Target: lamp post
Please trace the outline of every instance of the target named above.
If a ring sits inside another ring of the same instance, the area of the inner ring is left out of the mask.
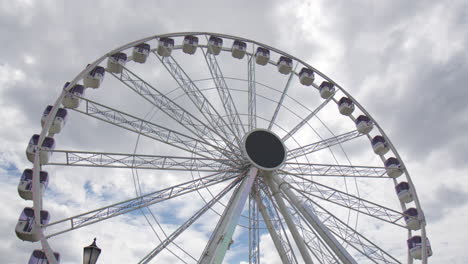
[[[96,244],[96,238],[94,238],[94,240],[92,244],[86,247],[84,247],[83,254],[83,264],[96,264],[98,258],[101,252],[101,250]]]

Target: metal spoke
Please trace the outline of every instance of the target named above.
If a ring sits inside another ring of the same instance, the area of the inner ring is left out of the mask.
[[[232,243],[233,243],[232,238],[234,231],[237,226],[239,218],[251,191],[254,182],[258,172],[258,168],[250,168],[246,176],[242,181],[241,185],[236,189],[225,209],[217,225],[208,242],[206,247],[201,256],[198,263],[203,264],[221,263],[222,262],[227,251]]]
[[[296,191],[304,195],[308,200],[312,196],[344,207],[364,214],[386,222],[394,224],[401,227],[406,228],[405,224],[398,223],[405,215],[400,212],[384,206],[347,193],[311,180],[304,177],[297,176],[292,179],[297,178],[301,179],[302,183],[289,186]],[[303,186],[303,180],[307,182],[307,186]],[[301,189],[295,186],[302,186]],[[290,180],[289,183],[293,183]]]
[[[241,167],[236,168],[229,165],[229,160],[205,158],[182,157],[168,156],[119,153],[97,152],[69,150],[51,150],[50,152],[55,154],[51,157],[58,160],[47,163],[47,165],[77,166],[90,167],[116,168],[139,169],[166,170],[201,171],[215,172],[228,171],[239,171]]]
[[[301,128],[312,118],[326,105],[327,105],[330,100],[332,99],[334,94],[333,94],[323,102],[312,112],[306,117],[299,122],[296,126],[283,137],[282,140],[284,142],[294,135],[297,131]]]
[[[280,171],[280,173],[294,175],[317,176],[330,176],[337,177],[335,176],[346,177],[356,177],[377,178],[381,178],[386,179],[391,178],[387,176],[385,167],[365,166],[338,165],[321,164],[299,163],[295,163],[287,162],[284,167]]]
[[[176,185],[154,192],[143,195],[121,202],[117,203],[77,215],[50,223],[43,227],[49,227],[61,224],[68,226],[69,227],[62,227],[61,230],[47,236],[47,238],[51,237],[73,230],[111,218],[123,214],[164,201],[189,193],[193,192],[199,189],[205,188],[237,177],[240,173],[217,173]]]
[[[256,90],[255,63],[255,59],[253,55],[251,55],[248,61],[248,114],[249,130],[251,130],[257,127],[256,112]]]
[[[237,142],[237,146],[241,146],[241,141],[240,139],[216,110],[196,85],[177,62],[172,56],[164,57],[159,56],[156,52],[152,52],[161,62],[174,79],[184,91],[185,93],[213,128],[216,128],[220,132],[227,136],[231,135]],[[238,148],[234,145],[232,146],[230,140],[221,135],[218,134],[225,142],[227,146]]]
[[[333,234],[343,242],[354,248],[364,256],[375,263],[386,263],[391,264],[402,263],[391,255],[379,247],[370,240],[344,222],[320,205],[311,201],[312,200],[302,199],[303,203],[310,210],[315,213],[322,222]]]
[[[307,155],[314,152],[322,149],[329,148],[335,145],[341,144],[348,141],[359,137],[365,135],[356,130],[355,130],[337,136],[326,139],[310,144],[288,151],[288,160],[292,160],[292,159]]]
[[[214,152],[218,154],[227,151],[202,139],[204,138],[197,139],[167,128],[137,117],[131,115],[104,105],[85,98],[80,98],[85,102],[84,106],[85,110],[76,109],[72,109],[78,112],[97,119],[111,124],[156,140],[200,156],[207,157],[212,157]]]
[[[238,112],[231,95],[230,90],[227,85],[223,75],[220,67],[218,64],[216,57],[213,53],[207,52],[203,48],[202,50],[204,56],[217,90],[228,119],[231,126],[231,129],[235,131],[238,137],[242,137],[246,132],[241,120]],[[242,130],[241,132],[240,127]]]
[[[177,229],[148,254],[138,263],[148,263],[157,255],[177,238],[181,234],[188,228],[197,220],[208,210],[225,195],[237,184],[238,184],[241,179],[242,178],[238,178],[230,184],[214,197],[192,216]]]
[[[124,67],[120,75],[112,74],[112,75],[124,84],[142,97],[167,115],[189,131],[201,138],[206,138],[219,147],[219,148],[224,149],[224,145],[229,146],[230,152],[235,152],[235,147],[228,141],[214,128],[205,124],[182,107],[166,96],[154,87],[145,81],[137,75],[128,69]],[[232,157],[232,154],[226,153],[222,153],[228,157]]]
[[[291,72],[281,95],[281,97],[278,103],[274,113],[268,127],[268,130],[272,130],[271,129],[275,121],[280,110],[283,105],[283,102],[285,98],[291,83],[291,81],[295,74],[295,70]],[[298,64],[297,63],[295,68],[296,69]]]

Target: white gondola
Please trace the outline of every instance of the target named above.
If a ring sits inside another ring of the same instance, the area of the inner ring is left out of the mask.
[[[104,67],[98,66],[97,65],[94,69],[89,72],[83,80],[83,83],[86,88],[95,88],[93,89],[99,88],[104,78],[105,72],[105,71]]]
[[[352,100],[346,97],[342,97],[338,102],[338,105],[339,111],[342,115],[349,116],[354,112],[355,108],[355,106]]]
[[[270,51],[267,49],[262,47],[258,47],[255,54],[256,62],[257,64],[261,65],[265,65],[269,62],[270,56]]]
[[[360,133],[367,134],[373,129],[373,124],[372,120],[368,117],[364,115],[361,115],[357,118],[356,118],[355,122],[357,129]]]
[[[28,264],[48,264],[49,262],[47,260],[46,254],[41,250],[34,250],[28,262]],[[54,256],[55,256],[56,262],[58,264],[60,264],[60,254],[56,252],[53,252]]]
[[[410,186],[407,182],[401,182],[395,186],[395,189],[398,197],[400,201],[404,203],[408,203],[413,201],[413,197],[412,192]]]
[[[303,67],[299,73],[299,79],[301,84],[308,86],[312,85],[314,81],[315,77],[314,78],[314,73],[312,69],[307,68]]]
[[[31,169],[25,169],[23,172],[18,185],[18,192],[21,198],[25,199],[26,200],[32,200],[32,186],[33,170]],[[49,178],[48,177],[48,173],[44,171],[40,171],[40,185],[41,193],[43,193],[47,187]]]
[[[335,92],[335,88],[333,84],[329,82],[325,81],[324,81],[320,84],[319,89],[320,95],[323,99],[327,99],[332,96]]]
[[[403,212],[404,216],[404,218],[407,228],[408,228],[412,230],[418,230],[422,227],[421,226],[420,214],[419,214],[417,209],[415,208],[409,208]]]
[[[42,145],[42,150],[40,151],[39,158],[40,165],[48,163],[50,157],[52,153],[48,151],[55,149],[55,142],[54,138],[50,137],[45,137],[45,138]],[[36,147],[38,144],[39,136],[38,134],[34,134],[31,138],[29,142],[27,147],[26,152],[27,157],[30,162],[34,162],[34,157],[36,149]]]
[[[174,39],[165,37],[158,39],[158,44],[157,51],[158,55],[163,56],[161,57],[166,57],[170,56],[174,47]]]
[[[244,42],[239,40],[235,40],[233,43],[231,51],[234,58],[241,59],[245,56],[247,47],[247,44]]]
[[[422,259],[422,240],[421,236],[413,236],[407,240],[407,243],[410,254],[414,259]],[[428,238],[426,238],[426,245],[427,253],[426,253],[428,257],[432,256],[433,253],[431,248],[430,243]]]
[[[38,241],[40,239],[39,235],[39,231],[34,222],[35,217],[34,216],[34,211],[31,207],[26,207],[22,212],[19,219],[15,229],[16,235],[22,240],[34,242]],[[43,225],[49,224],[50,216],[48,211],[42,210],[40,212],[41,221],[39,222]]]
[[[150,45],[146,43],[140,43],[134,47],[132,51],[132,55],[133,61],[137,62],[138,63],[145,63],[149,55],[150,51]]]
[[[388,176],[392,178],[396,178],[402,175],[403,174],[403,170],[401,166],[401,164],[399,160],[393,157],[389,157],[384,163]]]
[[[67,118],[67,110],[63,108],[59,108],[56,114],[51,126],[49,130],[49,133],[55,134],[60,133],[61,130],[64,126],[66,122]],[[53,107],[52,105],[48,105],[44,111],[41,120],[41,126],[44,127],[46,121]]]
[[[212,36],[211,35],[208,41],[208,53],[210,53],[214,55],[219,55],[222,49],[223,43],[223,39],[218,37]]]
[[[121,73],[127,61],[127,56],[125,53],[119,52],[108,57],[107,64],[107,69],[109,72],[116,73]]]
[[[378,155],[383,155],[387,153],[390,150],[388,144],[385,139],[385,138],[379,135],[377,135],[371,140],[371,144],[374,152],[375,153]]]
[[[199,40],[198,37],[190,35],[186,36],[185,36],[183,41],[183,45],[182,49],[184,53],[191,55],[193,55],[196,51],[198,47]]]
[[[64,97],[62,101],[63,106],[66,108],[74,109],[78,107],[80,103],[81,99],[78,97],[82,97],[84,96],[85,88],[83,85],[76,84]],[[69,84],[69,82],[67,82],[64,87],[65,89]]]
[[[284,56],[281,56],[278,61],[277,63],[278,71],[283,74],[289,74],[292,70],[292,68],[293,64],[292,59],[289,58]]]

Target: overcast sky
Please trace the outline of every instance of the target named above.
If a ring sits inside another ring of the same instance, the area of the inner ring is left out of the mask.
[[[300,58],[326,74],[352,94],[377,121],[391,139],[410,172],[427,218],[427,230],[433,249],[432,263],[467,263],[468,259],[464,253],[468,239],[463,223],[468,222],[468,156],[466,132],[468,128],[468,56],[466,50],[468,43],[468,2],[463,0],[431,1],[201,1],[78,1],[36,1],[30,0],[0,1],[0,89],[0,169],[2,209],[0,216],[0,263],[25,263],[33,249],[40,245],[21,241],[14,235],[14,227],[22,208],[32,204],[18,197],[16,189],[21,171],[30,165],[23,152],[31,135],[40,131],[40,117],[45,106],[52,103],[59,94],[62,84],[71,79],[88,63],[109,51],[128,42],[152,35],[174,32],[199,31],[223,33],[257,40]],[[53,182],[47,197],[48,209],[64,217],[105,203],[109,193],[119,198],[134,195],[130,178],[112,178],[112,173],[86,169],[68,170],[54,169]],[[123,259],[146,254],[141,248],[153,248],[144,242],[152,239],[150,231],[140,232],[139,225],[145,225],[144,219],[125,216],[98,227],[92,227],[70,237],[73,245],[57,242],[52,246],[63,254],[63,263],[79,263],[81,256],[81,248],[92,241],[95,232],[107,231],[108,236],[97,238],[104,251],[102,261],[110,264],[124,247],[132,250]],[[79,126],[87,120],[81,116],[66,129],[72,130],[59,137],[59,145],[90,150],[94,143],[100,142],[112,149],[125,133],[93,138],[95,132]],[[181,206],[176,218],[190,216],[202,202],[174,201]],[[187,237],[206,236],[206,225],[192,231]],[[133,135],[123,151],[132,151],[136,139]],[[127,241],[111,244],[117,236],[125,236]],[[173,230],[177,221],[166,223],[168,230]],[[106,173],[101,183],[90,180]],[[186,246],[199,246],[194,238]],[[109,99],[123,98],[113,94]],[[266,252],[265,259],[274,258]],[[264,248],[274,248],[266,242]],[[56,241],[68,241],[66,237]],[[104,92],[95,95],[106,96]],[[379,236],[376,229],[373,236]]]

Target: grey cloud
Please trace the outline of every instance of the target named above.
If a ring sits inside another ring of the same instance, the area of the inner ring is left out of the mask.
[[[464,206],[468,203],[468,192],[465,190],[457,186],[449,186],[442,184],[435,190],[433,195],[431,201],[425,204],[425,214],[431,224],[435,224],[436,222],[448,217],[456,210]]]

